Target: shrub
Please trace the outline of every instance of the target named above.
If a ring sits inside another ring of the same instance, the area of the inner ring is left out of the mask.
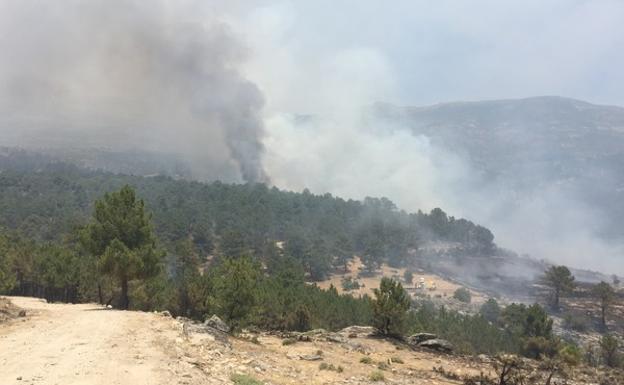
[[[347,291],[356,290],[360,288],[361,286],[359,282],[351,277],[347,277],[342,279],[341,283],[343,290]]]
[[[579,365],[583,357],[582,351],[577,345],[567,344],[560,349],[558,354],[562,361],[571,366],[575,366]]]
[[[462,302],[466,303],[470,303],[471,301],[471,294],[469,290],[465,288],[462,287],[455,290],[453,297],[459,301]]]
[[[411,285],[413,281],[413,275],[412,271],[408,270],[405,270],[403,277],[406,284]]]
[[[498,303],[494,298],[490,298],[480,307],[479,313],[488,321],[492,323],[497,323],[500,317],[501,309]]]
[[[369,380],[375,382],[381,381],[385,381],[385,377],[382,371],[377,370],[375,371],[374,371],[369,374]]]
[[[263,382],[258,380],[251,376],[242,374],[233,374],[230,379],[236,385],[264,385],[264,383]]]
[[[338,373],[342,373],[344,370],[342,366],[334,366],[333,364],[321,363],[319,366],[319,370],[323,370],[334,371]]]
[[[603,360],[605,365],[612,367],[616,367],[620,365],[621,361],[620,355],[618,351],[619,347],[619,342],[617,338],[609,335],[606,335],[601,338],[600,343],[600,347]]]
[[[311,318],[309,309],[304,305],[300,305],[296,310],[290,319],[289,324],[289,329],[298,331],[302,332],[310,330],[310,318]]]
[[[574,330],[579,332],[583,332],[587,331],[590,322],[588,318],[584,316],[572,314],[573,313],[568,313],[564,315],[563,322],[563,326],[568,329]]]
[[[360,363],[367,364],[371,364],[373,362],[371,358],[367,356],[363,357],[361,357],[359,361]]]
[[[385,277],[380,281],[380,287],[374,290],[375,298],[373,305],[373,326],[383,335],[402,335],[404,330],[406,313],[410,306],[410,297],[399,282]]]
[[[403,364],[404,362],[400,357],[394,356],[391,358],[391,362],[394,363]]]
[[[282,345],[285,346],[291,345],[296,343],[297,342],[296,339],[292,338],[287,338],[283,340],[282,341]]]
[[[535,359],[539,359],[543,356],[548,357],[554,357],[559,351],[560,346],[558,341],[554,339],[547,338],[539,336],[540,337],[531,337],[526,340],[523,349],[523,354],[527,357]]]

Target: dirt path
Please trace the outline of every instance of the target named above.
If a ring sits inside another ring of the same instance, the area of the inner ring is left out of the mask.
[[[219,342],[209,334],[192,332],[184,336],[180,322],[164,315],[143,312],[108,310],[93,304],[49,304],[33,298],[9,297],[14,304],[27,310],[27,317],[0,324],[0,385],[177,385],[212,385],[231,384],[231,374],[248,374],[268,385],[344,385],[372,384],[368,377],[383,364],[386,383],[401,385],[417,383],[432,385],[460,384],[442,377],[432,371],[432,366],[443,366],[449,370],[475,373],[488,368],[462,358],[400,348],[387,341],[363,336],[343,337],[347,342],[333,342],[323,339],[286,345],[281,337],[264,333],[229,338],[227,343]],[[321,363],[328,365],[341,370],[321,370]],[[316,355],[322,356],[312,361],[299,358]]]
[[[0,327],[0,384],[66,385],[73,384],[103,385],[124,384],[190,384],[201,383],[202,372],[171,357],[176,355],[176,340],[180,337],[179,323],[169,318],[148,313],[107,310],[92,304],[75,305],[61,304],[48,304],[32,298],[11,297],[11,301],[18,306],[28,310],[28,317]]]

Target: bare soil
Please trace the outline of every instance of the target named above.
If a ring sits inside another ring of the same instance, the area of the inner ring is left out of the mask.
[[[364,270],[364,266],[359,257],[355,257],[349,262],[347,271],[337,271],[326,280],[316,283],[319,287],[326,289],[333,285],[337,289],[339,293],[346,293],[342,286],[342,279],[350,277],[358,281],[362,286],[358,289],[346,292],[355,296],[361,296],[365,294],[373,296],[373,289],[378,288],[382,277],[387,277],[399,280],[408,291],[413,295],[419,291],[423,294],[441,298],[452,298],[454,293],[461,285],[443,278],[437,275],[418,271],[413,272],[413,282],[404,282],[403,278],[406,268],[393,268],[385,264],[372,276],[361,274]],[[472,303],[479,305],[487,300],[488,296],[474,290],[470,290],[472,297]],[[426,289],[422,290],[415,288],[422,278],[425,281]]]
[[[230,384],[231,375],[237,373],[248,374],[268,384],[359,384],[370,383],[368,376],[384,362],[383,372],[387,382],[398,384],[420,383],[438,385],[459,383],[440,376],[432,370],[434,366],[444,366],[447,370],[474,373],[489,369],[487,365],[463,358],[427,352],[416,352],[383,340],[361,336],[349,339],[348,345],[328,341],[298,342],[292,345],[283,345],[280,337],[262,333],[256,335],[257,341],[251,343],[249,335],[230,339],[228,344],[221,343],[208,334],[185,335],[181,321],[156,313],[109,310],[95,304],[49,304],[35,298],[9,297],[14,305],[27,310],[27,317],[13,319],[0,325],[0,384],[62,385],[167,384]],[[321,362],[343,368],[341,372],[319,369]],[[322,354],[319,361],[304,361],[300,356]],[[359,362],[362,357],[370,357],[371,363]]]

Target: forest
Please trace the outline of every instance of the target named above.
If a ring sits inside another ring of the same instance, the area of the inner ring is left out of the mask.
[[[375,292],[375,297],[339,294],[333,286],[323,291],[312,282],[343,268],[354,255],[360,255],[370,274],[383,262],[395,267],[409,265],[419,256],[419,245],[435,241],[456,243],[465,254],[495,255],[497,249],[490,231],[467,220],[453,218],[437,207],[429,213],[405,213],[386,198],[367,198],[363,201],[345,200],[334,196],[289,192],[259,184],[200,183],[159,176],[151,177],[119,175],[58,163],[20,161],[16,168],[9,157],[3,160],[0,176],[0,208],[3,229],[0,233],[0,293],[43,297],[50,301],[79,302],[93,301],[118,307],[145,310],[168,310],[175,315],[201,320],[216,313],[236,329],[245,327],[303,331],[315,328],[335,330],[351,325],[379,325],[384,334],[396,336],[428,330],[445,336],[465,352],[541,352],[555,343],[546,313],[539,306],[507,308],[489,320],[485,314],[468,315],[409,300],[398,281],[384,282]]]

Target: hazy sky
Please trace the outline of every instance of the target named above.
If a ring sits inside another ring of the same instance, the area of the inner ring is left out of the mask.
[[[365,52],[376,61],[374,74],[362,74],[362,81],[376,81],[383,71],[384,81],[392,83],[392,93],[379,95],[397,103],[416,105],[458,100],[525,97],[539,95],[559,95],[583,99],[596,103],[624,105],[624,0],[528,0],[516,1],[484,0],[462,1],[440,0],[432,1],[410,0],[381,1],[363,0],[316,0],[312,1],[269,1],[237,3],[233,12],[248,32],[246,38],[252,41],[252,50],[262,45],[256,40],[265,39],[264,44],[273,44],[273,50],[260,55],[272,55],[272,68],[280,68],[277,74],[271,74],[271,67],[262,67],[264,75],[256,77],[261,86],[269,87],[267,77],[283,77],[294,80],[290,71],[280,71],[287,63],[276,64],[276,59],[283,59],[312,70],[305,69],[306,77],[297,80],[302,86],[311,81],[317,82],[322,76],[314,77],[314,69],[321,69],[327,61],[349,52]],[[278,104],[301,107],[292,100],[289,104],[280,99]],[[275,90],[269,90],[269,98],[279,95]]]

